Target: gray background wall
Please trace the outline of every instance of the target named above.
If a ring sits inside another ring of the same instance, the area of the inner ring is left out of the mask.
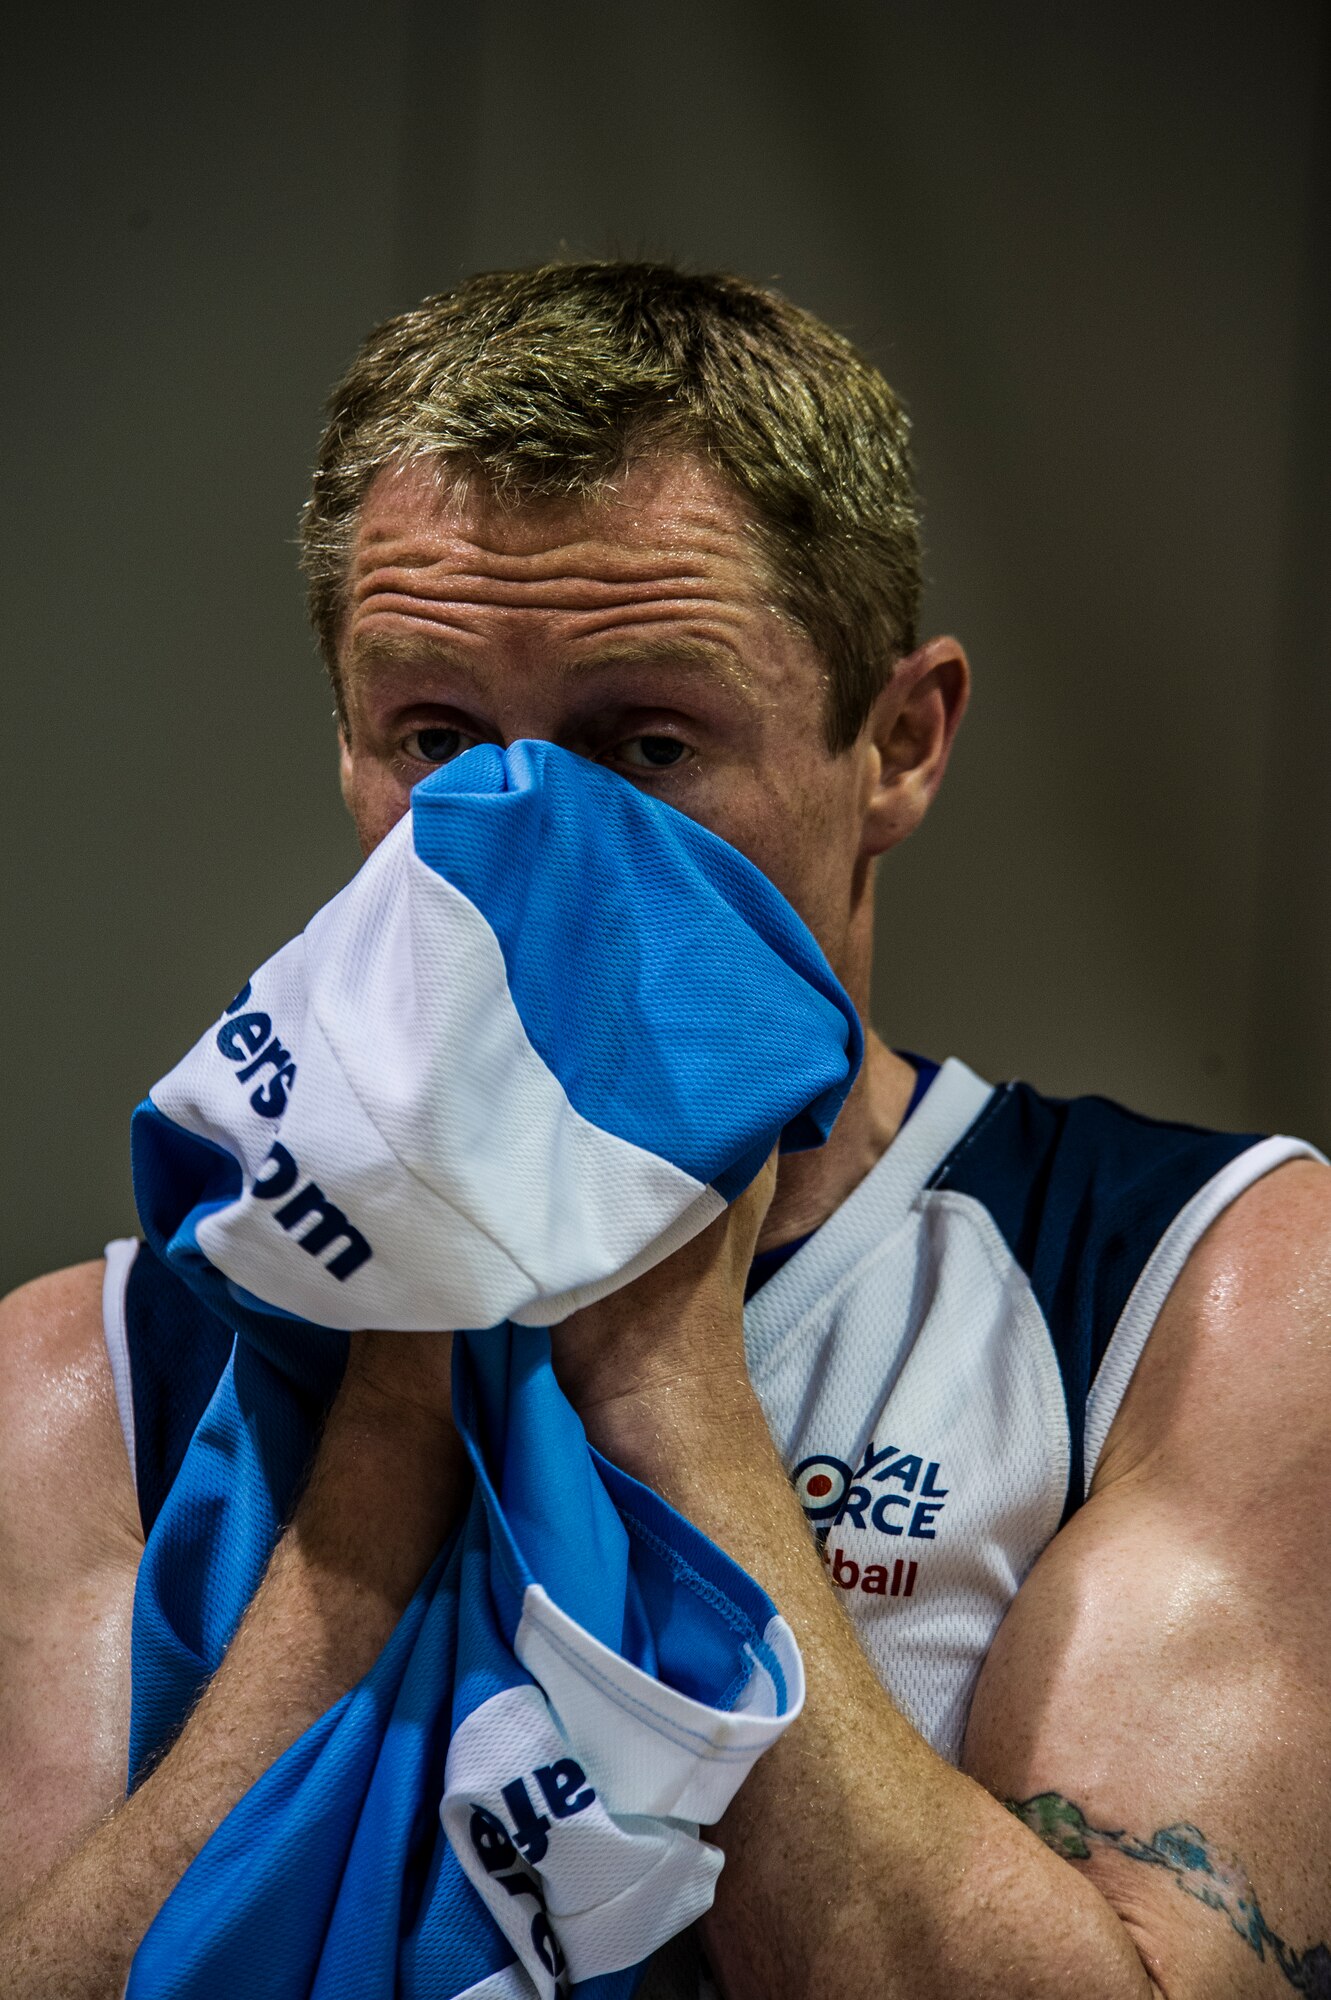
[[[28,10],[6,84],[3,812],[4,1283],[85,1255],[133,1224],[123,1138],[128,1109],[246,974],[346,878],[357,857],[336,796],[329,701],[304,630],[292,538],[323,395],[369,324],[469,270],[572,252],[668,253],[770,279],[850,333],[886,370],[912,407],[930,528],[929,624],[963,633],[978,669],[978,694],[935,818],[883,871],[877,1017],[891,1039],[1065,1093],[1097,1088],[1164,1115],[1331,1138],[1328,586],[1328,124],[1320,6],[994,4],[994,0],[673,0],[673,4],[301,0],[273,7]]]

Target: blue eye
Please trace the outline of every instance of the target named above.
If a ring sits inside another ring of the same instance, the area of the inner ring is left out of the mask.
[[[430,726],[412,731],[404,740],[403,747],[408,755],[426,763],[441,764],[450,761],[477,741],[456,728],[443,726]]]

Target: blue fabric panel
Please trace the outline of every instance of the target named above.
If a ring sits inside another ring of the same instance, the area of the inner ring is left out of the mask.
[[[133,1702],[131,1715],[129,1788],[133,1790],[177,1735],[201,1690],[216,1669],[298,1494],[318,1430],[339,1383],[346,1359],[320,1335],[309,1347],[325,1364],[321,1383],[307,1364],[303,1381],[284,1374],[245,1341],[235,1343],[147,1540],[136,1583],[132,1629]]]
[[[135,1419],[136,1449],[135,1475],[145,1535],[151,1529],[230,1356],[234,1338],[231,1328],[146,1244],[141,1244],[131,1269],[126,1301],[126,1328]],[[746,1287],[748,1299],[810,1239],[811,1234],[754,1257]],[[911,1053],[905,1057],[917,1067],[916,1084],[902,1124],[914,1113],[939,1069],[937,1062]],[[310,1422],[316,1422],[323,1398],[316,1392]],[[330,1362],[329,1395],[336,1389]]]
[[[650,1489],[588,1447],[607,1490],[629,1527],[632,1538],[635,1582],[647,1612],[658,1676],[696,1699],[723,1709],[734,1705],[750,1675],[742,1668],[725,1684],[722,1666],[736,1642],[762,1661],[786,1699],[784,1676],[762,1637],[773,1610],[770,1601],[754,1580],[719,1547],[695,1532],[681,1545],[675,1511]],[[698,1603],[709,1604],[714,1616],[708,1620],[698,1616]]]
[[[173,1995],[282,2000],[307,1993],[311,2000],[359,2000],[366,1995],[450,1995],[473,1983],[479,1966],[499,1970],[514,1953],[472,1891],[433,1819],[402,1812],[403,1797],[438,1799],[448,1738],[449,1679],[438,1667],[452,1656],[464,1551],[456,1538],[428,1574],[371,1673],[293,1744],[218,1828],[153,1923],[131,1971],[129,2000],[167,2000]]]
[[[529,1038],[578,1111],[592,1123],[678,1165],[731,1200],[756,1174],[767,1154],[774,1122],[783,1124],[783,1149],[809,1147],[825,1140],[863,1053],[859,1023],[814,939],[771,883],[746,858],[704,828],[608,772],[544,743],[518,742],[504,751],[480,745],[418,784],[411,797],[416,854],[472,901],[493,928],[503,954],[513,999]],[[764,1080],[754,1095],[751,1145],[736,1144],[744,1121],[728,1080],[749,1073]],[[662,918],[657,926],[643,920],[643,881],[653,883]],[[845,1068],[829,1077],[828,1052],[844,1050]],[[559,950],[532,951],[531,937],[559,939]],[[724,1079],[727,1119],[717,1119],[718,1079]],[[822,1014],[821,1033],[807,1030],[810,1007]]]
[[[677,1848],[669,1866],[691,1872],[654,1881],[656,1845],[625,1821],[543,1833],[598,1802],[594,1790],[564,1813],[545,1757],[560,1737],[513,1644],[534,1583],[595,1640],[716,1709],[733,1707],[761,1662],[786,1713],[787,1687],[767,1637],[777,1613],[760,1587],[661,1500],[599,1459],[555,1379],[548,1333],[504,1325],[454,1341],[454,1415],[476,1475],[466,1515],[367,1676],[261,1777],[219,1827],[160,1910],[133,1962],[130,2000],[229,2000],[237,1990],[282,2000],[393,1992],[402,2000],[447,2000],[531,1948],[557,1982],[564,1962],[535,1877],[509,1870],[532,1814],[516,1759],[528,1755],[554,1814],[531,1835],[586,1919],[601,1887],[637,1919],[646,1951],[670,1909],[694,1908],[712,1878],[706,1858]],[[499,936],[514,999],[532,1040],[581,1113],[732,1197],[750,1180],[775,1142],[804,1146],[825,1137],[857,1070],[863,1047],[856,1015],[806,928],[753,866],[690,820],[551,745],[475,751],[416,790],[411,827],[418,855],[468,895]],[[202,1254],[197,1225],[241,1196],[239,1158],[146,1103],[134,1118],[135,1183],[150,1261],[166,1262],[199,1304],[172,1318],[169,1287],[151,1282],[134,1312],[178,1379],[182,1342],[205,1327],[179,1393],[144,1375],[145,1441],[159,1486],[134,1602],[131,1785],[168,1746],[225,1653],[297,1500],[320,1424],[344,1371],[348,1337],[261,1307]],[[499,1818],[463,1797],[447,1809],[464,1861],[487,1872],[478,1890],[450,1856],[437,1805],[449,1740],[499,1766],[474,1783],[512,1805],[515,1847]],[[648,1867],[637,1896],[595,1858],[627,1849]],[[594,1981],[596,2000],[628,2000],[638,1968]],[[476,1713],[510,1689],[520,1696],[495,1715]]]
[[[938,1170],[931,1185],[970,1195],[984,1204],[1031,1284],[1050,1332],[1064,1383],[1071,1440],[1071,1459],[1065,1521],[1082,1502],[1085,1404],[1091,1383],[1136,1280],[1175,1216],[1206,1183],[1261,1135],[1232,1135],[1147,1118],[1095,1095],[1066,1101],[1047,1097],[1022,1082],[1001,1088]]]
[[[512,1328],[505,1340],[492,1334],[463,1334],[458,1343],[466,1349],[454,1367],[455,1408],[463,1430],[476,1429],[473,1466],[481,1486],[493,1492],[492,1535],[503,1541],[513,1592],[512,1630],[520,1619],[522,1594],[530,1582],[539,1583],[555,1603],[604,1645],[621,1652],[624,1639],[624,1594],[631,1590],[628,1534],[594,1468],[582,1422],[559,1388],[551,1362],[551,1340],[547,1330]],[[576,1533],[550,1537],[550,1520],[576,1524]],[[635,1658],[634,1664],[655,1673],[655,1662]]]

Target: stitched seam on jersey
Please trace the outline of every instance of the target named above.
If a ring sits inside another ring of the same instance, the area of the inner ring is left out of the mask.
[[[975,1128],[988,1114],[1009,1086],[997,1087],[978,1077],[956,1058],[947,1058],[927,1095],[934,1098],[934,1104],[945,1103],[952,1094],[970,1096],[972,1086],[978,1086],[983,1095],[964,1125],[927,1172],[923,1173],[912,1199],[912,1205],[922,1192],[930,1186],[945,1164],[966,1141]],[[923,1103],[913,1122],[916,1134],[927,1129]],[[909,1135],[904,1142],[907,1149],[913,1142]],[[950,1115],[955,1116],[958,1107],[952,1107]]]
[[[683,1556],[635,1515],[627,1513],[621,1517],[629,1531],[640,1538],[669,1565],[674,1575],[685,1582],[695,1594],[717,1611],[727,1625],[741,1638],[754,1645],[761,1643],[763,1635],[752,1621],[719,1586],[708,1582]]]
[[[990,1122],[1008,1102],[1013,1086],[1008,1083],[995,1089],[988,1102],[926,1182],[924,1192],[941,1188],[941,1178],[982,1136]]]
[[[791,1337],[806,1329],[810,1322],[832,1308],[856,1279],[877,1263],[888,1260],[895,1253],[900,1237],[934,1191],[933,1184],[930,1180],[919,1188],[890,1236],[870,1243],[855,1262],[842,1271],[829,1291],[823,1292],[802,1311],[796,1319],[777,1329],[774,1337],[782,1346]],[[959,1191],[949,1189],[942,1192],[955,1193]]]
[[[824,1291],[792,1321],[786,1322],[778,1309],[767,1319],[773,1299],[781,1299],[784,1292],[827,1254],[828,1232],[836,1232],[846,1207],[857,1203],[862,1191],[880,1174],[894,1167],[900,1172],[899,1139],[895,1139],[865,1179],[786,1264],[769,1279],[745,1311],[746,1352],[752,1371],[761,1372],[787,1339],[839,1295],[843,1285],[881,1251],[883,1239],[879,1235],[868,1242],[849,1268],[834,1273],[831,1291]],[[915,1182],[908,1202],[901,1209],[889,1241],[893,1243],[918,1209],[919,1201],[948,1160],[1003,1092],[987,1083],[955,1058],[946,1058],[908,1130],[915,1134],[906,1144],[914,1144],[929,1118],[945,1119],[956,1115],[955,1107],[938,1111],[952,1093],[978,1087],[984,1094],[982,1104],[933,1165]]]
[[[496,1972],[489,1974],[457,1996],[455,2000],[525,2000],[531,1991],[529,1977],[520,1959],[516,1959]]]
[[[912,1219],[919,1216],[938,1194],[963,1199],[984,1215],[1002,1243],[1003,1239],[986,1206],[976,1198],[954,1189],[936,1189],[933,1182],[926,1182],[918,1191],[891,1235],[870,1244],[856,1261],[841,1273],[830,1290],[819,1294],[794,1320],[774,1331],[772,1344],[761,1354],[758,1375],[783,1350],[788,1342],[808,1329],[811,1323],[831,1313],[846,1292],[877,1264],[889,1261],[898,1251],[900,1238],[907,1230]],[[986,1248],[991,1256],[997,1256],[997,1249],[986,1241]],[[977,1124],[987,1115],[987,1111],[981,1113]]]
[[[646,1721],[656,1732],[686,1749],[693,1743],[703,1745],[710,1759],[721,1761],[750,1761],[758,1750],[757,1744],[728,1746],[717,1743],[703,1731],[682,1721],[661,1716],[640,1697],[621,1687],[593,1662],[579,1654],[543,1615],[539,1607],[530,1609],[524,1606],[524,1614],[540,1632],[543,1639],[583,1678],[593,1682],[616,1705]]]
[[[1053,1405],[1063,1419],[1052,1458],[1053,1483],[1050,1487],[1049,1523],[1041,1538],[1041,1550],[1055,1536],[1061,1522],[1071,1475],[1071,1426],[1065,1383],[1050,1329],[1029,1276],[1013,1255],[989,1209],[979,1198],[957,1189],[928,1189],[925,1199],[930,1205],[947,1207],[970,1216],[976,1237],[996,1277],[1007,1290],[1016,1282],[1027,1301],[1042,1339],[1040,1347],[1042,1401],[1052,1392]]]
[[[755,1365],[755,1376],[760,1379],[767,1368],[785,1349],[788,1343],[805,1331],[812,1322],[830,1314],[842,1297],[858,1279],[876,1265],[891,1258],[910,1219],[918,1210],[926,1190],[916,1197],[900,1226],[888,1239],[871,1245],[855,1263],[840,1276],[830,1291],[820,1294],[795,1320],[776,1330],[771,1345],[764,1350]]]

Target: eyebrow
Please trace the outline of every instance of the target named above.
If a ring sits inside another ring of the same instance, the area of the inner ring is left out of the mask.
[[[691,679],[721,680],[737,693],[749,694],[752,682],[732,649],[723,643],[698,637],[673,638],[661,637],[609,643],[593,651],[560,676],[571,681],[581,681],[600,674],[639,667],[671,667]],[[353,640],[346,665],[364,669],[381,668],[393,673],[424,667],[458,670],[469,679],[473,677],[473,664],[466,651],[444,641],[421,639],[390,633],[375,633]]]

